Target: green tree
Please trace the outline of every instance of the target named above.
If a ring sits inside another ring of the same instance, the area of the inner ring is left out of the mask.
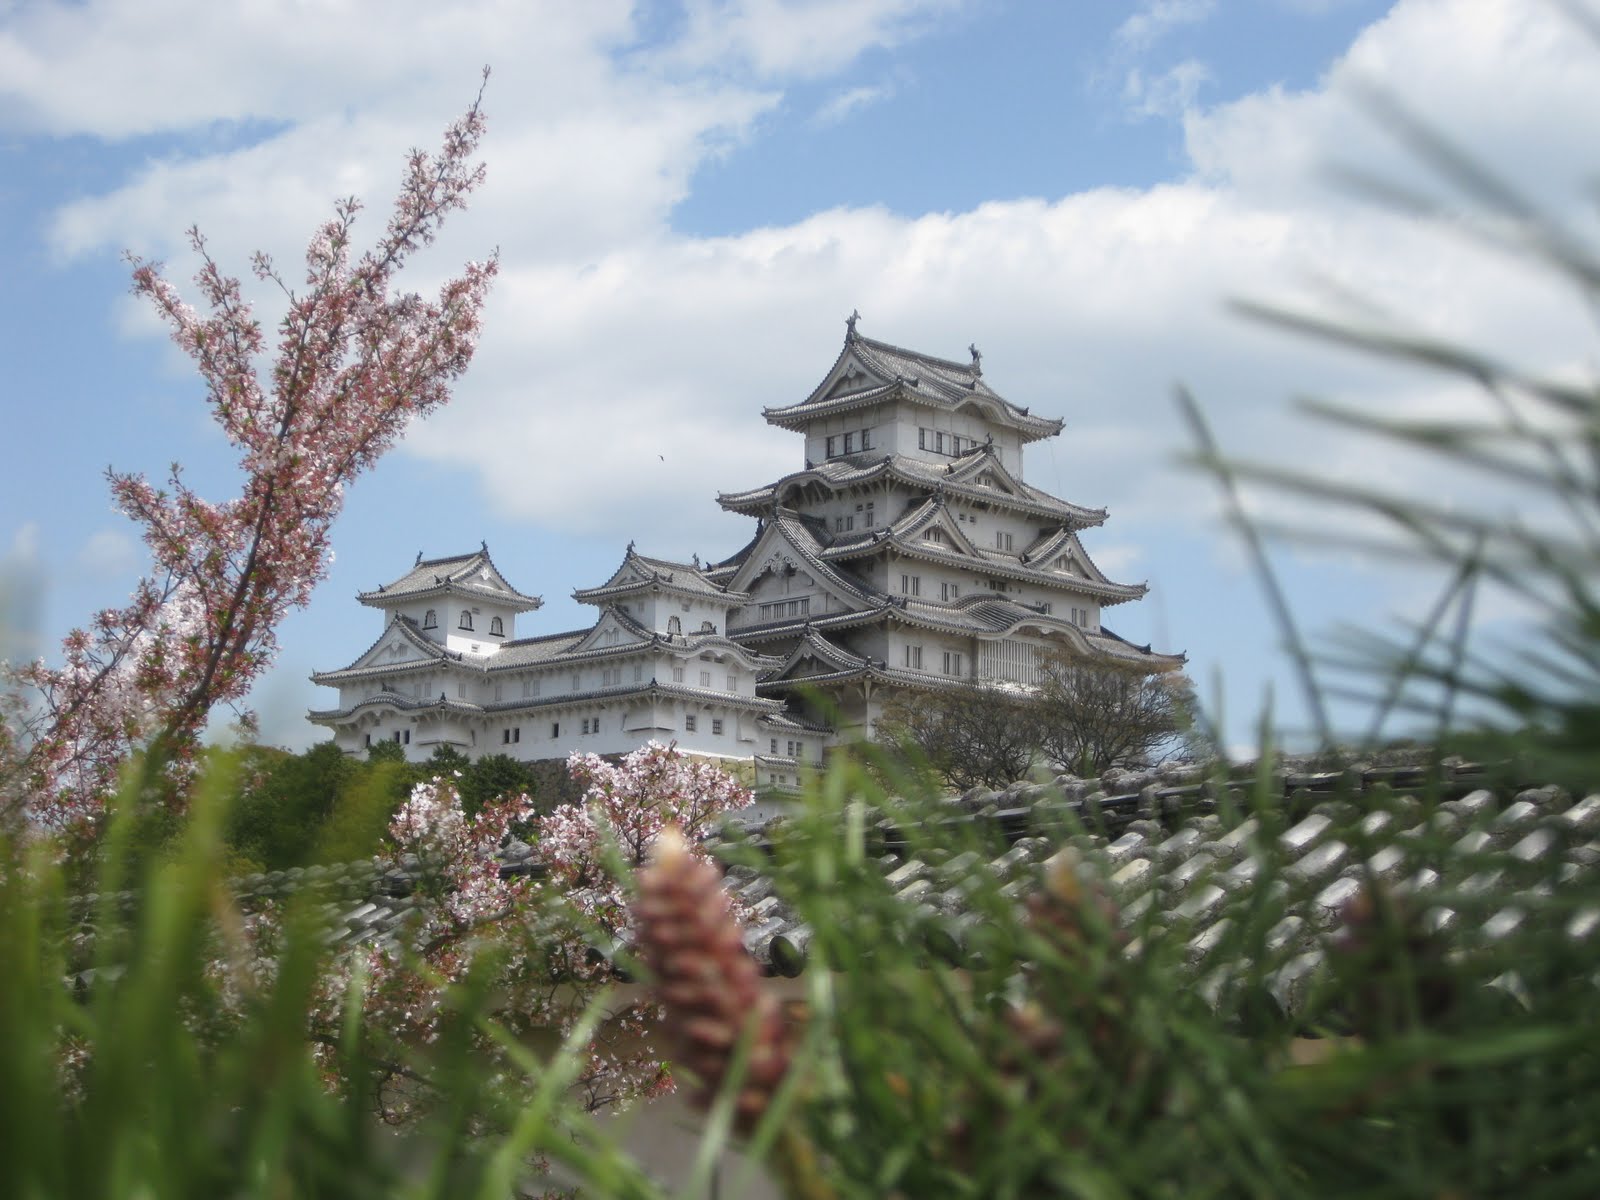
[[[1056,767],[1085,777],[1098,775],[1109,768],[1148,765],[1182,749],[1194,703],[1192,683],[1181,673],[1152,673],[1099,663],[1063,654],[1047,656],[1041,664],[1041,679],[1030,701],[1038,731],[1038,747]]]
[[[877,741],[898,747],[931,769],[951,788],[963,791],[976,786],[999,788],[1027,776],[1037,756],[1042,736],[1038,707],[1033,698],[1019,689],[996,687],[973,687],[936,691],[899,693],[887,706],[877,725]]]
[[[495,754],[482,757],[469,765],[463,773],[458,788],[465,811],[470,815],[475,815],[488,803],[509,796],[524,794],[533,796],[537,790],[534,774],[527,764],[503,754]]]

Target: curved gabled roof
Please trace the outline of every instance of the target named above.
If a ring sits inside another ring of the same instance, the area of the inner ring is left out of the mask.
[[[982,409],[987,420],[1015,430],[1025,443],[1061,433],[1061,420],[1038,417],[1004,399],[983,381],[979,355],[974,348],[971,363],[958,363],[857,335],[852,322],[839,356],[817,388],[800,404],[762,410],[766,421],[778,427],[799,430],[816,419],[896,399],[949,411],[972,405]]]
[[[414,621],[395,613],[380,635],[348,667],[325,672],[314,672],[310,677],[312,682],[333,687],[345,680],[368,677],[377,674],[399,673],[417,667],[432,667],[441,662],[459,663],[463,656],[458,652],[449,650],[423,635],[418,629]],[[386,663],[369,661],[374,654],[391,636],[397,633],[406,643],[420,652],[421,657]]]
[[[1062,531],[1062,544],[1083,569],[1083,574],[1069,575],[1043,568],[1008,553],[975,547],[955,523],[947,520],[942,499],[936,496],[909,511],[895,523],[862,536],[843,539],[817,552],[820,559],[827,562],[844,562],[879,554],[890,548],[901,556],[961,570],[1076,592],[1098,598],[1103,605],[1113,605],[1142,597],[1148,590],[1145,584],[1118,584],[1107,579],[1090,560],[1073,533]],[[930,542],[925,535],[930,527],[939,528],[946,541]]]
[[[784,505],[795,491],[817,484],[835,493],[887,480],[929,493],[942,487],[948,495],[1051,520],[1077,529],[1101,525],[1108,515],[1104,508],[1090,508],[1062,500],[1020,481],[1005,469],[991,447],[981,446],[943,465],[901,455],[886,455],[870,460],[840,458],[809,466],[762,487],[717,495],[718,503],[725,510],[751,516],[761,516],[775,505]]]
[[[575,590],[572,598],[584,603],[608,604],[634,593],[653,590],[668,591],[687,596],[728,601],[729,605],[741,603],[749,597],[741,593],[727,591],[707,576],[706,569],[698,563],[681,563],[639,555],[630,543],[622,562],[606,583],[594,588]]]
[[[361,603],[375,607],[388,607],[396,604],[449,594],[464,595],[495,603],[517,612],[534,610],[542,606],[542,598],[521,593],[509,584],[493,562],[484,543],[478,552],[423,560],[420,553],[415,564],[405,575],[372,591],[360,593],[357,598]]]
[[[756,578],[765,565],[780,557],[789,561],[799,560],[819,583],[843,600],[862,607],[874,606],[877,593],[870,586],[824,561],[820,555],[821,546],[812,528],[801,515],[792,510],[780,508],[772,513],[755,545],[750,547],[728,579],[729,586],[738,581]]]

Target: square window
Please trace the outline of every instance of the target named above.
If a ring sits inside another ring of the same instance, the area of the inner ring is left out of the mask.
[[[686,714],[684,718],[684,730],[687,732],[695,732],[697,727],[697,717],[692,714]]]
[[[702,670],[699,674],[699,680],[700,686],[708,688],[711,686],[711,672]]]
[[[712,735],[721,735],[724,730],[724,720],[721,718],[712,718]]]

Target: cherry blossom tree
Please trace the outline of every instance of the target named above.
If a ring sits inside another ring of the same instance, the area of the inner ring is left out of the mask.
[[[419,783],[391,821],[386,855],[415,881],[413,921],[400,944],[378,946],[363,952],[365,1028],[389,1047],[373,1096],[385,1116],[402,1120],[426,1083],[399,1064],[407,1060],[406,1048],[434,1044],[454,1018],[448,992],[476,973],[489,977],[499,1023],[521,1038],[571,1033],[601,987],[617,980],[612,951],[632,938],[632,873],[645,864],[662,830],[675,826],[688,840],[685,852],[712,870],[710,856],[698,842],[720,815],[746,807],[754,797],[734,779],[709,761],[688,758],[673,747],[652,743],[611,764],[594,755],[574,754],[567,767],[584,791],[582,799],[534,822],[531,869],[521,874],[502,870],[501,851],[534,814],[527,795],[500,798],[468,816],[453,779]],[[622,999],[593,1037],[574,1086],[590,1111],[671,1091],[672,1077],[649,1036],[660,1015],[653,1003]],[[338,1024],[354,962],[348,958],[324,980],[323,1004],[313,1030],[334,1072]],[[515,1088],[518,1070],[496,1042],[483,1037],[478,1048],[484,1064]]]
[[[237,705],[276,652],[275,630],[288,611],[305,605],[330,562],[329,535],[347,484],[393,447],[409,423],[444,404],[473,355],[497,259],[469,263],[431,298],[394,289],[396,276],[481,183],[485,170],[474,158],[486,125],[479,98],[447,131],[438,153],[411,152],[388,223],[372,247],[358,254],[352,242],[361,202],[342,199],[308,245],[303,276],[292,280],[263,252],[252,258],[253,275],[281,292],[285,306],[272,346],[238,279],[222,271],[197,228],[188,233],[201,265],[195,280],[204,311],[190,307],[157,265],[131,256],[134,293],[151,303],[199,370],[212,414],[236,452],[245,483],[237,498],[215,503],[194,492],[175,463],[164,488],[137,474],[107,473],[116,504],[141,526],[153,563],[126,606],[101,612],[65,639],[60,665],[38,662],[7,670],[7,686],[28,692],[32,703],[0,737],[0,802],[6,817],[59,831],[92,831],[125,763],[142,749],[167,772],[169,801],[182,808],[186,771],[210,711],[219,704]]]

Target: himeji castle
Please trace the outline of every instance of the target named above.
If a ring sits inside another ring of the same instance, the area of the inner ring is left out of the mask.
[[[519,637],[517,620],[543,603],[509,584],[487,550],[418,561],[401,577],[357,599],[383,613],[383,632],[351,665],[311,677],[339,691],[338,707],[309,713],[350,753],[390,739],[418,760],[447,745],[473,758],[497,752],[528,760],[562,757],[575,750],[620,754],[656,739],[689,752],[751,762],[756,783],[789,785],[831,745],[867,736],[896,692],[990,685],[1024,687],[1036,682],[1042,657],[1058,652],[1150,671],[1175,670],[1185,659],[1126,642],[1101,623],[1103,610],[1144,596],[1145,585],[1112,582],[1096,567],[1079,538],[1108,515],[1052,496],[1024,482],[1024,447],[1061,433],[1062,422],[1016,406],[988,387],[975,346],[967,363],[932,357],[861,336],[852,313],[842,350],[817,387],[799,403],[763,411],[768,423],[804,436],[804,468],[766,485],[717,497],[723,508],[755,519],[755,535],[721,563],[671,562],[627,550],[610,580],[573,595],[600,610],[594,625],[582,630]]]

